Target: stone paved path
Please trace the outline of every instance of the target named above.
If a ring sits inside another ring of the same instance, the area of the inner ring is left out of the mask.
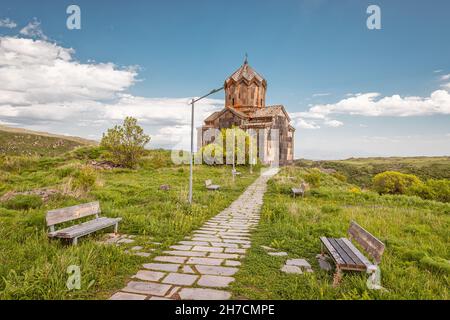
[[[225,289],[235,280],[233,276],[239,269],[241,261],[250,245],[250,233],[258,224],[263,197],[266,190],[267,180],[278,170],[270,169],[264,173],[251,185],[246,189],[242,195],[227,208],[217,215],[209,220],[199,229],[194,231],[193,235],[164,251],[164,255],[155,257],[152,262],[144,264],[142,268],[124,288],[114,294],[110,299],[115,300],[163,300],[168,299],[209,300],[230,299],[231,293]]]

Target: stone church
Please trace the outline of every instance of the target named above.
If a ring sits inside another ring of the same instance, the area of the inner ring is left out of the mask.
[[[202,134],[209,129],[215,129],[230,128],[233,126],[238,127],[245,131],[253,129],[257,137],[258,154],[261,161],[266,164],[274,163],[277,156],[279,165],[287,165],[292,163],[294,151],[294,137],[295,129],[290,123],[290,118],[283,105],[278,105],[266,106],[266,101],[267,81],[250,66],[246,58],[242,66],[226,79],[224,84],[225,98],[225,107],[220,111],[215,112],[206,118],[201,129]],[[273,146],[277,146],[276,141],[278,139],[278,146],[279,150],[273,150]],[[271,129],[278,129],[278,138],[276,135]],[[203,146],[214,141],[202,141]]]

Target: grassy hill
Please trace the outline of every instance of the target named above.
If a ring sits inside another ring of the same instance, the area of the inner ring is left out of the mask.
[[[356,184],[360,186],[367,186],[371,184],[371,180],[374,175],[386,171],[396,171],[404,173],[413,174],[424,180],[429,179],[450,179],[450,157],[387,157],[385,158],[351,158],[346,160],[326,161],[316,161],[300,159],[295,161],[295,166],[306,168],[320,168],[333,169],[345,175],[350,183]]]
[[[33,131],[17,128],[13,128],[0,125],[0,155],[23,155],[32,156],[36,155],[41,156],[54,156],[62,154],[80,146],[95,145],[95,141],[83,139],[78,137],[65,136]]]

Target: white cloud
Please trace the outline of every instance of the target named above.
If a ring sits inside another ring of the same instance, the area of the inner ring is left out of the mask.
[[[6,37],[0,37],[0,66],[3,70],[0,74],[0,104],[21,105],[30,105],[48,103],[90,100],[112,99],[116,97],[118,92],[122,92],[134,83],[137,74],[134,68],[120,69],[111,63],[83,64],[73,59],[74,50],[61,47],[46,41],[29,39]]]
[[[308,113],[312,116],[321,116],[326,117],[335,114],[343,114],[367,116],[373,117],[382,116],[402,117],[411,116],[417,116],[441,114],[450,114],[450,95],[448,91],[444,90],[437,90],[431,93],[429,97],[423,97],[411,96],[403,97],[396,95],[381,98],[379,93],[366,93],[344,99],[332,104],[319,104],[309,108]]]
[[[329,127],[339,127],[343,125],[343,122],[336,120],[326,120],[325,122],[324,120],[324,125],[325,125]]]
[[[44,33],[41,28],[41,22],[36,19],[38,18],[32,18],[34,19],[25,26],[25,27],[20,30],[20,34],[25,36],[39,39],[48,40],[48,38]]]
[[[427,97],[409,96],[403,97],[399,95],[395,95],[383,97],[378,93],[374,92],[353,94],[347,94],[345,98],[335,103],[310,105],[309,111],[293,113],[291,118],[295,119],[298,127],[304,129],[318,129],[322,125],[330,127],[338,127],[344,124],[340,121],[331,118],[336,115],[353,115],[373,117],[379,117],[383,116],[394,117],[423,116],[443,114],[441,115],[450,115],[450,94],[447,90],[441,89],[433,92]],[[450,89],[450,82],[442,85],[443,88]]]
[[[443,71],[442,69],[438,69],[433,71],[435,73],[439,73]]]
[[[450,74],[447,74],[440,77],[440,79],[444,81],[449,80],[450,78]]]
[[[316,121],[307,120],[299,118],[294,121],[294,126],[298,128],[305,129],[320,129],[320,127],[316,122]]]
[[[316,93],[311,96],[313,97],[319,97],[328,96],[331,94],[329,93]]]
[[[64,48],[48,41],[9,37],[0,37],[0,108],[0,122],[14,124],[32,129],[56,132],[60,132],[92,138],[101,138],[101,133],[114,124],[121,122],[127,116],[135,116],[148,133],[152,135],[151,147],[173,147],[188,148],[189,142],[190,107],[187,103],[191,98],[149,98],[134,96],[127,93],[128,89],[136,82],[137,67],[120,68],[111,63],[82,63],[74,59],[74,49]],[[205,117],[223,106],[223,100],[204,99],[195,105],[195,124],[200,125]]]
[[[0,19],[0,27],[8,28],[11,29],[17,27],[17,24],[9,18],[2,18],[4,19]]]

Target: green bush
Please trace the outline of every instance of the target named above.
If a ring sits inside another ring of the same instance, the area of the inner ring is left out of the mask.
[[[427,182],[418,186],[413,189],[413,193],[418,196],[424,199],[445,202],[450,202],[450,180],[444,180],[429,179]]]
[[[304,176],[305,181],[311,185],[312,187],[316,187],[316,188],[320,186],[321,176],[321,172],[317,169],[312,169],[309,173]]]
[[[84,166],[79,170],[75,172],[73,176],[72,185],[73,189],[79,190],[84,192],[88,192],[95,184],[97,179],[97,175],[95,171],[92,167],[88,166]]]
[[[4,202],[3,206],[8,209],[17,210],[26,210],[40,207],[43,203],[42,199],[39,196],[35,195],[18,195],[13,198]]]
[[[420,187],[421,183],[420,179],[413,175],[392,171],[386,171],[378,174],[372,179],[372,183],[374,190],[381,194],[413,194],[416,189]]]
[[[332,174],[333,177],[342,182],[347,182],[347,177],[341,173],[337,172],[336,172]]]
[[[74,150],[73,150],[71,154],[77,159],[84,160],[90,160],[99,159],[102,155],[104,153],[104,149],[102,147],[94,146],[96,147],[90,146],[86,146],[82,147],[79,147]]]

